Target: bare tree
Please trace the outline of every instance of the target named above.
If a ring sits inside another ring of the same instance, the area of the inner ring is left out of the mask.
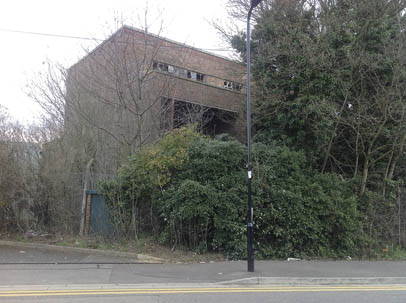
[[[251,4],[251,0],[228,0],[226,6],[227,11],[229,18],[222,20],[211,20],[210,23],[217,32],[222,39],[226,46],[230,46],[232,43],[233,37],[245,33],[245,30],[248,12],[250,8]],[[275,0],[262,0],[258,6],[252,13],[251,22],[252,24],[256,24],[263,13],[270,10]]]
[[[86,56],[73,66],[67,69],[60,65],[47,62],[46,71],[30,82],[28,86],[28,95],[45,110],[42,135],[45,141],[40,166],[40,184],[42,198],[52,216],[52,225],[65,233],[78,232],[80,217],[80,193],[88,188],[83,188],[85,168],[91,159],[95,159],[90,171],[91,179],[88,183],[94,186],[98,179],[110,177],[116,173],[118,167],[130,154],[155,140],[162,134],[161,126],[162,96],[170,96],[175,87],[176,82],[170,72],[157,62],[165,62],[167,42],[159,36],[162,26],[157,35],[149,34],[147,25],[141,30],[124,26],[92,51],[87,51]],[[181,45],[177,50],[176,65],[181,66],[188,54]]]
[[[24,231],[37,225],[38,221],[33,211],[38,202],[36,182],[37,183],[40,146],[37,129],[33,127],[26,127],[11,119],[8,115],[5,109],[0,107],[0,223],[0,228],[9,232]]]

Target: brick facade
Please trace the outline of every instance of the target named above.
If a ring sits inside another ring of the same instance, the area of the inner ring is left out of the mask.
[[[88,121],[90,125],[110,136],[104,137],[99,133],[92,132],[92,136],[103,137],[103,143],[98,148],[103,151],[98,153],[105,158],[111,158],[113,154],[118,152],[116,145],[122,139],[122,147],[127,141],[132,153],[141,144],[152,142],[162,134],[162,125],[161,116],[162,98],[175,102],[180,101],[233,113],[236,118],[224,130],[244,141],[245,135],[244,129],[245,79],[245,66],[240,63],[167,39],[143,32],[137,29],[124,26],[68,70],[67,83],[66,127],[78,127],[80,119]],[[88,127],[81,132],[90,132]]]

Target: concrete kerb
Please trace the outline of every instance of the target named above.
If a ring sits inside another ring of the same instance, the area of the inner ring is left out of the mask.
[[[143,254],[106,250],[86,248],[82,248],[66,246],[51,245],[47,244],[34,243],[30,243],[11,241],[0,240],[0,245],[13,247],[24,248],[41,249],[57,251],[62,252],[77,252],[89,254],[96,254],[113,257],[119,257],[132,258],[136,260],[141,263],[149,263],[153,264],[160,263],[166,263],[167,261],[163,259]]]
[[[222,285],[269,285],[292,286],[308,286],[317,285],[321,286],[336,285],[379,285],[398,284],[406,285],[406,277],[252,277],[246,278],[239,279],[220,282],[217,284]]]

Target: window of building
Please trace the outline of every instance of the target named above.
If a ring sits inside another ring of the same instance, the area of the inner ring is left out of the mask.
[[[163,71],[168,72],[168,64],[163,63],[159,63],[158,66],[159,70]]]
[[[170,73],[178,76],[179,74],[179,69],[177,67],[170,65],[168,65],[168,72]]]
[[[191,79],[196,81],[197,75],[197,73],[195,72],[191,72]]]
[[[241,92],[242,88],[242,84],[226,80],[224,82],[224,86],[223,86],[224,88],[236,91]]]
[[[180,69],[179,75],[182,77],[187,78],[187,70],[183,69]]]
[[[153,69],[165,72],[181,77],[193,80],[195,81],[204,82],[205,76],[204,74],[171,65],[165,63],[154,61],[153,64]],[[239,83],[227,80],[222,80],[217,78],[220,82],[208,83],[217,86],[221,86],[221,81],[223,81],[223,88],[236,91],[241,93],[243,85]]]

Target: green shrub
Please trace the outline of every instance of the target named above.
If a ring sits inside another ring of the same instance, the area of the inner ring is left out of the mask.
[[[160,141],[134,154],[120,170],[118,179],[104,183],[101,187],[111,209],[120,217],[116,224],[122,228],[122,234],[127,235],[133,232],[153,232],[161,241],[173,247],[190,249],[198,252],[219,251],[231,258],[246,258],[246,221],[247,207],[246,146],[226,136],[221,136],[213,139],[199,135],[190,129],[181,129],[170,133]],[[255,248],[257,257],[264,258],[274,257],[283,258],[291,256],[302,257],[327,256],[338,257],[356,254],[362,236],[357,207],[357,197],[353,192],[353,184],[338,175],[317,173],[312,167],[304,152],[291,150],[287,147],[260,143],[253,145],[253,158],[254,170],[253,187]]]
[[[229,140],[223,136],[216,139],[200,138],[189,145],[187,151],[187,162],[182,170],[174,177],[173,182],[164,193],[160,201],[159,206],[163,224],[165,228],[161,239],[169,243],[186,247],[193,250],[202,251],[210,250],[223,251],[231,257],[243,256],[245,252],[245,206],[243,185],[245,181],[243,168],[246,151],[244,146],[236,140]]]
[[[192,142],[202,135],[196,132],[194,127],[187,127],[174,130],[166,134],[166,136],[154,144],[148,145],[131,156],[128,160],[126,164],[119,168],[117,179],[101,182],[99,188],[109,208],[112,215],[113,224],[119,236],[124,237],[137,238],[140,232],[151,232],[157,235],[160,230],[156,208],[156,201],[160,196],[165,187],[170,183],[173,175],[181,169],[187,160],[186,148]]]
[[[257,246],[257,255],[264,257],[274,257],[283,258],[291,256],[303,257],[308,256],[341,256],[356,253],[356,242],[359,238],[360,232],[360,225],[358,224],[357,197],[352,191],[351,184],[339,176],[330,174],[321,174],[312,170],[302,152],[292,151],[286,147],[277,147],[271,148],[267,145],[259,144],[254,147],[254,159],[257,164],[255,168],[254,189],[255,212],[254,217],[255,235]]]

